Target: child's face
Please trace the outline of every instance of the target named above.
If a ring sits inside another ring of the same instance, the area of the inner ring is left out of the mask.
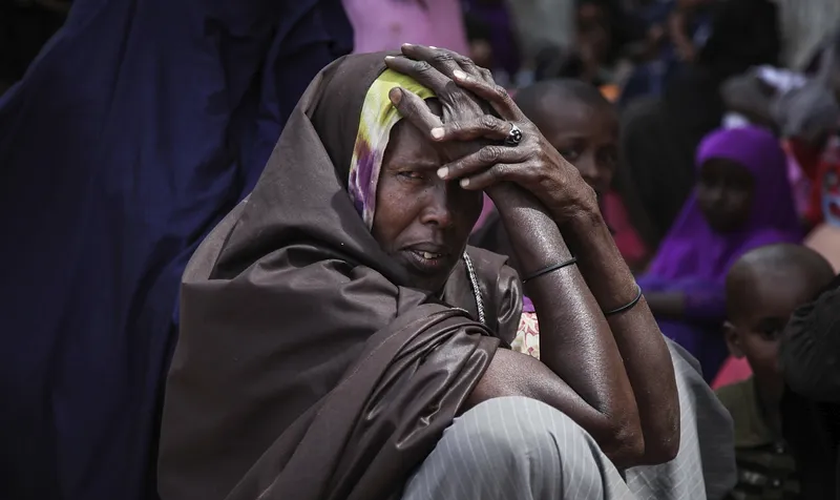
[[[767,396],[780,398],[784,385],[778,363],[778,353],[781,334],[795,309],[811,300],[814,292],[813,287],[805,278],[770,270],[755,270],[750,284],[743,289],[751,295],[739,303],[750,304],[729,321],[726,326],[726,339],[731,355],[740,358],[746,358],[752,369],[758,385]]]
[[[726,159],[711,159],[704,163],[701,169],[696,188],[698,204],[708,224],[716,231],[722,233],[732,232],[744,226],[748,221],[752,211],[754,187],[754,178],[747,168],[736,162]]]
[[[569,99],[552,106],[552,110],[547,110],[545,119],[541,120],[541,130],[550,143],[572,164],[580,171],[583,178],[598,194],[604,193],[609,189],[617,165],[619,125],[615,112],[605,104],[600,106],[592,106],[579,101]]]

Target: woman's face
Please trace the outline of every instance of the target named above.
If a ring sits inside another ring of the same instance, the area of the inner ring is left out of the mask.
[[[385,153],[378,183],[377,202],[372,233],[383,249],[405,268],[412,280],[411,285],[417,288],[434,292],[440,291],[463,253],[470,233],[482,209],[483,199],[481,191],[468,191],[461,189],[457,181],[446,182],[437,177],[436,170],[455,158],[449,158],[441,144],[434,143],[409,122],[403,120],[394,127]]]
[[[699,206],[711,228],[720,233],[726,233],[735,231],[745,226],[751,214],[754,194],[754,178],[747,168],[737,162],[726,159],[711,159],[704,164],[701,169],[697,187],[697,197]]]

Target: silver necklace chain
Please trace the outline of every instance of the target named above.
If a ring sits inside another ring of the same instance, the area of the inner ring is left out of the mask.
[[[466,265],[467,272],[476,303],[478,314],[478,319],[481,323],[486,325],[484,305],[473,263],[469,256],[466,252],[462,255]]]

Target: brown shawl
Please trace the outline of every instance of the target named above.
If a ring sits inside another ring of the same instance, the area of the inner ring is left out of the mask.
[[[403,272],[380,248],[351,204],[344,188],[364,96],[371,83],[384,69],[382,53],[340,58],[316,76],[293,113],[254,192],[219,224],[195,253],[185,273],[181,293],[181,333],[167,382],[160,446],[159,481],[162,500],[374,499],[398,497],[409,473],[427,456],[483,374],[501,340],[512,341],[521,311],[521,287],[514,271],[504,265],[504,258],[471,248],[472,280],[463,261],[452,274],[441,300],[407,286]],[[486,324],[477,322],[481,308]]]

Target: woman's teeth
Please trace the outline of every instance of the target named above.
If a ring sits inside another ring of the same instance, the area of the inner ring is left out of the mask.
[[[436,259],[441,257],[441,254],[434,253],[428,252],[420,252],[423,257],[423,258],[431,260]]]

